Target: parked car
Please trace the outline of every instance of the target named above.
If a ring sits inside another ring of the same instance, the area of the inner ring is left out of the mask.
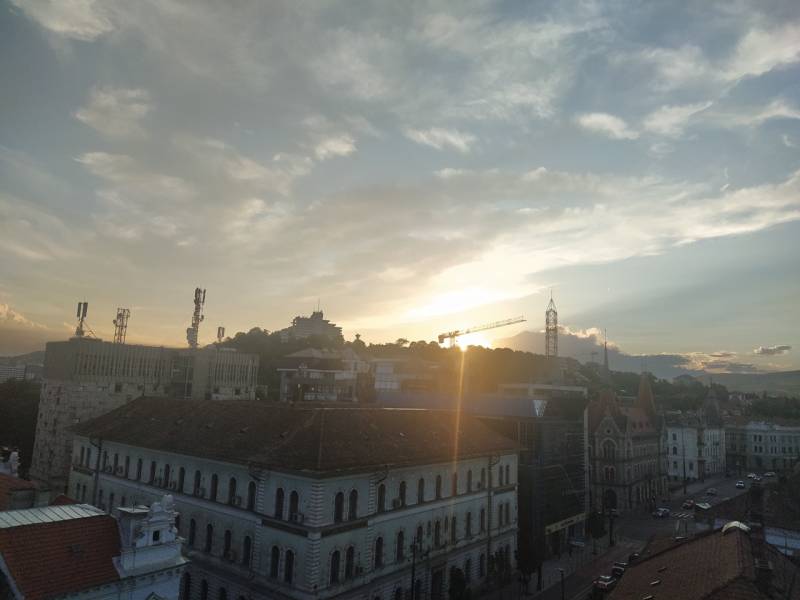
[[[628,563],[633,563],[637,561],[640,557],[640,555],[637,551],[628,555]]]
[[[763,478],[760,476],[756,475],[753,479],[754,482],[761,482]]]
[[[735,485],[737,489],[743,489],[745,488],[745,484],[743,480],[738,480]]]
[[[748,473],[747,478],[752,479],[756,478],[758,476],[754,473]]]
[[[706,495],[715,496],[717,495],[717,491],[716,488],[709,488],[706,492],[705,491]]]
[[[693,509],[695,505],[695,501],[692,499],[687,499],[687,500],[683,502],[682,507],[684,509]]]
[[[658,508],[651,514],[655,518],[665,518],[670,516],[670,509],[668,508],[660,507],[662,508]]]
[[[619,565],[615,563],[611,570],[611,574],[616,578],[621,579],[625,572],[625,567]]]
[[[764,477],[773,477],[776,475],[775,472],[769,471],[764,473]]]
[[[616,578],[610,575],[602,575],[594,580],[593,584],[596,589],[604,591],[608,591],[612,590],[615,586],[617,582]]]

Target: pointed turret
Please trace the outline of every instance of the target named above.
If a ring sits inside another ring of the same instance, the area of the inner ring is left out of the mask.
[[[652,417],[654,417],[656,413],[655,402],[651,386],[649,373],[643,372],[640,379],[639,389],[636,401],[635,406],[639,407]]]

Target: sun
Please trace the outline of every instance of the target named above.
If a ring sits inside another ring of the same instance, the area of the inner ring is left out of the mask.
[[[486,348],[492,348],[491,341],[486,336],[480,333],[471,333],[459,337],[456,342],[458,347],[464,352],[469,346],[482,346]]]

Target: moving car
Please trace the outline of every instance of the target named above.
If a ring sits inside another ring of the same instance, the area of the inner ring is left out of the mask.
[[[602,575],[595,579],[593,583],[594,588],[600,590],[605,591],[609,591],[613,589],[617,583],[617,579],[612,576],[608,575]]]
[[[706,495],[715,496],[717,495],[717,491],[716,488],[709,488],[706,492],[705,491]]]
[[[632,563],[636,561],[640,558],[640,554],[637,552],[635,552],[628,555],[628,563]]]
[[[764,473],[764,477],[773,477],[775,476],[775,472],[769,471]]]
[[[743,489],[745,488],[745,484],[743,480],[738,480],[735,485],[737,489]]]
[[[687,500],[683,502],[682,507],[684,509],[690,509],[694,508],[696,502],[692,499],[687,499]]]
[[[761,482],[763,478],[760,476],[756,475],[753,479],[754,482]]]
[[[651,514],[655,518],[665,518],[670,516],[670,509],[661,507],[662,508],[658,508]]]
[[[757,477],[758,476],[754,473],[748,473],[747,478],[749,479],[753,479]]]

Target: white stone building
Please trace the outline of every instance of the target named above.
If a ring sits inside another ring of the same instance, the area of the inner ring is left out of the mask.
[[[123,597],[129,600],[178,600],[182,575],[187,562],[181,555],[181,541],[174,526],[175,515],[170,497],[166,496],[149,507],[119,509],[119,520],[92,506],[71,504],[0,512],[0,598],[17,600],[41,600],[59,598],[73,598],[83,600],[118,600]]]
[[[73,338],[64,342],[51,342],[46,345],[44,378],[41,389],[35,443],[30,474],[32,479],[58,492],[64,491],[68,475],[72,442],[70,426],[110,411],[133,399],[144,395],[165,398],[176,397],[222,399],[237,398],[255,398],[258,364],[258,356],[220,348],[182,349],[111,343],[89,338]]]
[[[667,450],[667,473],[671,481],[697,480],[724,475],[726,468],[725,439],[724,427],[707,422],[702,415],[692,414],[670,414],[665,416],[664,443]]]
[[[444,598],[452,569],[460,569],[473,591],[485,586],[500,571],[510,572],[516,541],[517,449],[515,443],[469,416],[446,411],[402,410],[367,408],[297,407],[238,401],[223,403],[140,399],[78,427],[74,445],[70,492],[108,510],[147,501],[169,490],[180,514],[179,528],[192,564],[184,583],[184,598],[195,600],[238,598],[363,598],[367,600],[406,598],[414,580],[421,598]]]
[[[760,473],[765,471],[790,472],[800,461],[800,421],[784,419],[760,420],[749,417],[735,417],[727,420],[725,425],[726,451],[729,468],[738,476],[742,476],[745,471],[753,471]]]

